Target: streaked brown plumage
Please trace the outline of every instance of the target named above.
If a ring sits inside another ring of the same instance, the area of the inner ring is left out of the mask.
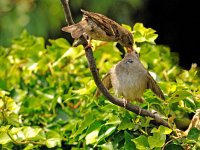
[[[106,88],[109,89],[113,86],[114,91],[117,96],[122,96],[128,101],[137,100],[135,101],[143,102],[143,98],[142,97],[145,90],[146,89],[150,89],[159,97],[164,100],[165,99],[163,93],[160,88],[144,66],[142,64],[139,59],[139,56],[134,52],[130,52],[132,53],[127,53],[123,59],[115,65],[103,79],[103,83]],[[96,92],[97,96],[99,95],[99,91]]]
[[[103,15],[98,13],[90,12],[84,10],[80,10],[84,13],[83,18],[79,23],[69,26],[63,27],[62,29],[63,31],[71,33],[72,37],[76,39],[77,39],[82,35],[86,33],[91,39],[105,41],[110,41],[119,42],[122,46],[126,47],[128,52],[134,51],[133,50],[133,37],[131,33],[131,32],[124,28],[120,25],[114,21]]]

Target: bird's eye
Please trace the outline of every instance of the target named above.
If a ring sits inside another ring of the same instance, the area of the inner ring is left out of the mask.
[[[133,63],[133,60],[132,59],[128,59],[127,62],[128,63]]]
[[[136,57],[140,57],[140,53],[139,53],[135,51],[135,54],[138,56]]]

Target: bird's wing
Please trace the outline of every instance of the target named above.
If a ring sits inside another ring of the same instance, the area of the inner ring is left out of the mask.
[[[89,12],[81,9],[81,10],[85,16],[87,16],[89,18],[99,26],[97,27],[99,27],[109,36],[117,36],[117,34],[119,34],[117,29],[120,28],[120,25],[114,21],[105,16],[104,15],[92,12]]]
[[[164,100],[165,100],[165,98],[163,93],[160,88],[156,82],[150,74],[148,71],[147,78],[147,88],[152,90],[157,96]]]
[[[102,82],[106,89],[109,90],[111,87],[112,89],[111,79],[111,75],[109,71],[104,77],[103,76]],[[100,94],[101,93],[99,89],[98,88],[95,94],[95,95],[97,98]]]
[[[61,28],[63,29],[61,30],[72,34],[71,35],[74,39],[78,39],[84,32],[84,29],[87,24],[86,20],[83,20],[78,23],[73,25],[72,25]]]

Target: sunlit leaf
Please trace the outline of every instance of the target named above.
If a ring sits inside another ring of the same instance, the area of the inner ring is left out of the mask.
[[[176,92],[172,94],[172,95],[168,101],[171,103],[179,102],[179,101],[184,99],[190,96],[191,96],[193,95],[189,92],[185,90],[177,90]]]
[[[24,136],[27,138],[32,138],[36,136],[41,130],[41,128],[34,128],[28,127],[24,127],[23,132],[24,132]]]
[[[98,137],[99,131],[102,125],[103,124],[97,121],[93,122],[95,123],[92,123],[88,129],[86,134],[87,134],[85,138],[86,140],[86,144],[89,145],[87,144],[92,144],[96,142]]]
[[[57,132],[53,131],[48,131],[46,134],[46,145],[49,149],[50,148],[57,146],[60,146],[61,144],[61,138],[59,134]]]
[[[171,132],[171,129],[167,128],[163,127],[165,126],[161,126],[157,129],[155,128],[151,131],[153,134],[153,136],[149,136],[148,138],[148,142],[151,149],[155,148],[156,147],[162,147],[164,144],[166,139],[166,135],[164,134],[167,134]]]
[[[104,133],[98,137],[97,142],[99,142],[103,140],[113,133],[116,129],[116,127],[114,126],[112,126],[106,130],[105,133]]]
[[[0,101],[0,107],[1,109],[4,104],[3,100],[1,98]]]
[[[87,146],[88,144],[92,144],[96,142],[97,140],[98,135],[99,131],[98,129],[95,130],[86,135],[86,142]]]
[[[104,144],[103,144],[99,146],[97,147],[99,147],[103,150],[114,150],[114,148],[111,142],[109,142]]]
[[[11,140],[7,133],[5,132],[0,132],[0,144],[3,144],[1,145],[9,143]]]
[[[142,135],[132,140],[135,144],[137,149],[144,150],[148,149],[149,145],[148,142],[148,138],[146,136]]]
[[[131,27],[129,25],[123,24],[122,23],[122,27],[126,28],[127,30],[131,31]]]

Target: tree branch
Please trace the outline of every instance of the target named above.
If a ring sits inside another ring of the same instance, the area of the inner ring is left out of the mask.
[[[71,12],[69,6],[69,0],[61,0],[64,10],[65,14],[64,12],[66,20],[66,21],[68,24],[69,25],[75,24],[74,23],[74,22],[72,18]]]
[[[124,108],[124,100],[117,98],[113,97],[109,92],[104,86],[99,77],[99,74],[97,70],[95,60],[93,55],[92,48],[87,46],[88,44],[87,40],[82,36],[81,36],[79,40],[80,42],[78,43],[83,45],[85,49],[85,53],[88,61],[89,67],[96,85],[103,94],[108,100],[114,104],[115,104]],[[128,102],[124,109],[126,109],[135,113],[142,116],[148,116],[155,119],[155,120],[157,124],[161,124],[165,126],[170,128],[170,125],[164,120],[159,116],[157,114],[153,114],[153,113],[147,110],[139,108],[141,107],[134,105]],[[70,25],[74,24],[69,6],[69,0],[61,0],[62,4],[63,4],[65,16],[68,23],[68,25]]]

